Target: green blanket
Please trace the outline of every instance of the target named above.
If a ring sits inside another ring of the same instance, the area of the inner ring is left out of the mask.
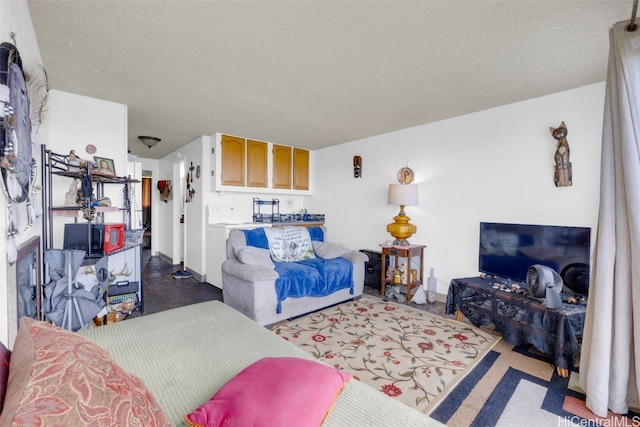
[[[211,301],[170,310],[79,332],[108,350],[122,367],[140,377],[163,408],[168,417],[175,426],[186,426],[182,417],[204,403],[231,378],[252,363],[264,357],[291,356],[312,359],[309,355],[246,317],[218,301]],[[421,427],[442,425],[413,409],[356,380],[348,382],[322,426],[385,426],[396,425]]]

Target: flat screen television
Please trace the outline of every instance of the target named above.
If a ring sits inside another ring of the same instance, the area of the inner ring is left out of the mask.
[[[479,234],[479,272],[524,282],[529,266],[536,264],[542,264],[555,270],[562,278],[565,285],[575,292],[586,295],[588,291],[589,281],[591,228],[587,227],[578,227],[538,225],[481,222]]]

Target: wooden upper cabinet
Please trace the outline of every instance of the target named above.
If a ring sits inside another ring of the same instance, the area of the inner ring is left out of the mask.
[[[297,190],[309,190],[309,151],[297,148],[293,148],[293,188]]]
[[[273,188],[284,189],[292,189],[291,183],[292,181],[291,177],[292,169],[292,147],[273,144]]]
[[[265,192],[260,189],[272,189],[302,191],[309,191],[310,185],[310,170],[311,152],[308,150],[226,135],[220,135],[219,145],[220,173],[215,176],[220,178],[221,190],[238,191],[233,188],[227,188],[223,186],[236,187],[244,187],[246,191]],[[271,148],[272,153],[268,153]]]
[[[246,142],[247,158],[247,187],[261,187],[266,188],[268,185],[268,146],[266,142],[247,140]]]
[[[221,136],[221,182],[223,185],[238,186],[245,186],[245,140],[241,138],[224,135]]]

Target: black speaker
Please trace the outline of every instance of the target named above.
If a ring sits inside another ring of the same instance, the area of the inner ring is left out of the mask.
[[[363,249],[359,251],[368,256],[369,260],[365,262],[364,283],[366,285],[377,289],[381,289],[381,262],[382,256],[381,252],[374,251]],[[386,257],[387,265],[388,268],[388,257]]]

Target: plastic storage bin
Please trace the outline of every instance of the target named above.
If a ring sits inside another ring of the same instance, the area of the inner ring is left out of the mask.
[[[140,245],[143,243],[143,238],[145,229],[125,230],[125,246],[130,247]]]

